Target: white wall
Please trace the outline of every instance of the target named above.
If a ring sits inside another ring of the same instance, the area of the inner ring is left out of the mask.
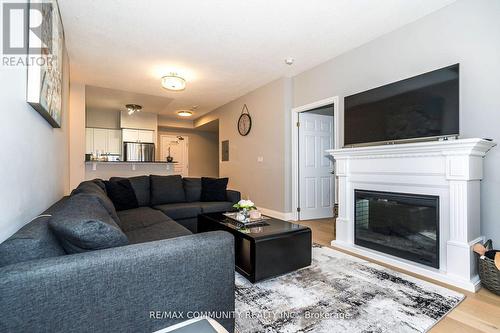
[[[500,144],[500,0],[460,0],[453,4],[395,31],[296,76],[293,80],[294,106],[299,106],[334,95],[340,96],[340,120],[343,124],[343,97],[355,93],[456,63],[460,63],[460,132],[462,137],[492,138]],[[500,244],[500,171],[500,147],[496,147],[485,157],[484,178],[482,184],[481,224],[483,236],[494,239],[494,243]]]
[[[158,118],[158,125],[159,127],[180,128],[194,128],[193,120],[191,119],[177,119],[165,116],[159,115]]]
[[[69,189],[68,119],[69,69],[68,57],[65,52],[63,60],[63,66],[64,70],[62,128],[56,130],[30,106],[26,102],[26,90],[27,78],[26,67],[7,67],[0,65],[0,140],[3,148],[0,153],[0,243],[7,238],[21,227],[62,197]]]
[[[85,115],[85,119],[86,127],[100,128],[113,129],[121,129],[120,124],[120,118],[121,116],[120,111],[112,111],[106,110],[92,109],[86,108]]]
[[[125,111],[121,111],[121,119],[120,117],[121,128],[144,129],[158,131],[158,114],[144,112],[134,113],[130,115]]]
[[[69,186],[71,190],[77,187],[79,183],[83,181],[85,177],[85,151],[86,147],[85,134],[86,121],[85,116],[85,85],[82,83],[72,82],[70,86],[69,120],[69,164],[70,182]]]

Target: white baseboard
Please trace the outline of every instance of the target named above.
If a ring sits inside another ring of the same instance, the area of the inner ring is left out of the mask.
[[[291,212],[281,212],[265,208],[261,207],[258,207],[258,210],[264,215],[265,215],[278,219],[284,220],[286,221],[293,220],[293,213]]]

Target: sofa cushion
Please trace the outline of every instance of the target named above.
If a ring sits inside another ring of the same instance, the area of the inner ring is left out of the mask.
[[[209,202],[218,201],[227,201],[226,195],[226,191],[228,182],[228,178],[222,178],[218,179],[216,178],[212,178],[202,177],[201,180],[202,189],[201,196],[201,201]]]
[[[201,193],[202,189],[201,184],[201,178],[189,178],[185,177],[187,178],[183,178],[183,182],[186,199],[187,202],[199,202],[201,199]]]
[[[141,207],[150,205],[150,176],[137,176],[135,177],[126,178],[120,177],[114,177],[110,178],[110,182],[111,181],[122,179],[128,179],[130,182],[135,193],[139,206]]]
[[[130,244],[134,244],[148,242],[177,237],[184,236],[192,234],[190,231],[174,221],[170,219],[168,219],[161,222],[153,224],[143,228],[140,228],[128,231],[126,234],[129,240]]]
[[[136,229],[147,227],[154,224],[163,222],[171,219],[160,211],[149,207],[139,207],[139,208],[127,210],[119,211],[118,213],[120,220],[120,227],[125,233]]]
[[[175,220],[180,219],[190,218],[197,217],[201,212],[201,207],[199,202],[192,203],[180,203],[157,205],[153,207],[159,210],[165,214],[169,217]]]
[[[150,175],[151,187],[151,205],[158,205],[170,203],[177,203],[186,201],[185,196],[182,179],[181,175],[162,176],[154,175]]]
[[[202,213],[225,212],[227,212],[234,211],[233,204],[232,202],[224,201],[218,201],[216,202],[200,202],[201,210],[202,208]]]
[[[64,255],[66,254],[55,236],[48,227],[48,222],[50,219],[50,215],[42,215],[37,217],[27,224],[6,240],[0,244],[0,267],[25,261],[52,257]]]
[[[71,196],[78,194],[85,194],[90,196],[94,196],[98,198],[102,206],[104,206],[108,213],[113,219],[117,223],[119,224],[119,219],[117,215],[116,210],[112,202],[106,193],[105,186],[104,182],[97,180],[91,181],[85,181],[81,183],[78,187],[71,192]],[[102,182],[102,186],[100,185]]]
[[[117,212],[118,211],[137,208],[139,207],[137,198],[134,190],[131,183],[128,179],[120,179],[116,180],[105,181],[104,183],[106,187],[106,191],[108,196],[114,205]]]
[[[227,201],[228,201],[234,204],[238,203],[241,199],[241,194],[239,191],[231,190],[227,190],[226,193]]]
[[[120,246],[129,244],[126,236],[110,216],[98,197],[85,194],[77,194],[71,196],[57,213],[53,215],[49,222],[49,226],[56,236],[67,253],[77,253]]]

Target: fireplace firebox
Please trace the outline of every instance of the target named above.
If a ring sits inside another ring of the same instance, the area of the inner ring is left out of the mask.
[[[439,197],[427,195],[386,192],[355,190],[355,244],[435,268],[439,268]]]

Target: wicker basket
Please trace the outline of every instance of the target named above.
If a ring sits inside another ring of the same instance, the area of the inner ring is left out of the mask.
[[[481,284],[487,289],[500,296],[500,272],[495,265],[495,261],[486,257],[481,257],[478,255],[478,265],[479,275],[481,280]],[[490,238],[484,245],[487,250],[492,250],[492,241]]]

